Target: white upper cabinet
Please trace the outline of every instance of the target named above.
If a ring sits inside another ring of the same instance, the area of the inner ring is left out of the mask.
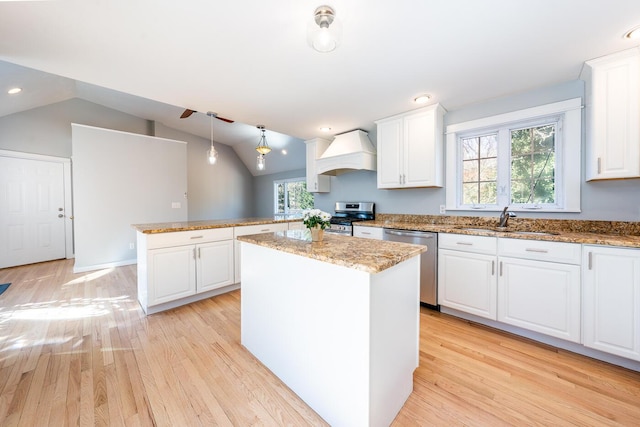
[[[586,180],[633,178],[640,178],[640,49],[635,48],[585,62],[582,78],[586,81],[586,152]]]
[[[330,192],[330,176],[318,175],[316,171],[316,161],[324,152],[330,144],[330,141],[320,138],[316,138],[311,140],[305,141],[306,147],[306,170],[307,192]]]
[[[443,187],[443,118],[446,111],[438,104],[416,110],[377,121],[377,166],[378,188]]]

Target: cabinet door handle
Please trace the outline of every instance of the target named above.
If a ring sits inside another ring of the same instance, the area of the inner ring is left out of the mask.
[[[272,230],[268,228],[267,228],[266,229],[262,229],[261,232],[268,232]]]
[[[598,157],[597,160],[597,173],[600,174],[601,172],[601,157]]]
[[[499,266],[499,274],[501,278],[503,274],[503,263],[504,262],[500,261]]]
[[[198,259],[202,258],[201,257],[201,248],[198,248]]]
[[[469,246],[473,246],[473,243],[467,242],[456,242],[457,245]]]
[[[492,276],[495,275],[495,262],[496,261],[492,260],[492,270],[491,274]]]
[[[588,255],[588,269],[591,270],[592,270],[592,252],[589,252]]]
[[[528,248],[526,248],[525,251],[527,252],[544,253],[548,253],[548,250],[546,249]]]
[[[193,236],[189,238],[191,239],[200,239],[204,237],[203,235],[198,235],[200,236]]]
[[[196,260],[196,248],[193,248],[193,259]]]

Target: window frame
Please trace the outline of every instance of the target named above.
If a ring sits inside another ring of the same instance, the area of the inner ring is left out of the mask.
[[[290,182],[306,182],[306,177],[297,177],[295,178],[291,178],[276,180],[273,181],[273,203],[274,215],[298,215],[302,213],[302,211],[298,212],[289,212],[287,207],[288,205],[288,195],[285,190],[285,212],[278,212],[278,184],[286,184]],[[313,194],[307,190],[308,193]]]
[[[509,206],[511,211],[564,212],[580,212],[580,202],[582,129],[582,101],[580,97],[568,100],[447,126],[446,131],[446,155],[447,161],[446,184],[446,210],[484,211],[501,211],[504,206]],[[557,121],[555,145],[555,182],[556,204],[510,204],[510,191],[505,191],[505,185],[510,186],[511,154],[511,130],[536,126]],[[489,205],[462,205],[462,139],[489,133],[498,133],[497,203]]]

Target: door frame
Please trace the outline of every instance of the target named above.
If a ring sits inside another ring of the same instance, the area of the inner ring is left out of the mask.
[[[65,215],[64,227],[65,241],[65,256],[67,259],[74,258],[73,231],[73,213],[71,173],[71,159],[67,158],[45,155],[7,150],[0,150],[0,156],[20,159],[46,161],[50,162],[61,163],[63,166],[64,209]]]

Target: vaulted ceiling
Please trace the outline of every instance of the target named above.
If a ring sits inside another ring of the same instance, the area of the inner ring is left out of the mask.
[[[231,145],[252,168],[258,135],[256,124],[266,125],[268,143],[276,148],[293,147],[293,155],[276,167],[275,157],[269,172],[304,167],[304,140],[318,136],[330,139],[333,135],[357,128],[372,130],[376,119],[416,108],[410,99],[424,92],[449,110],[495,98],[576,79],[585,60],[639,45],[622,37],[630,28],[640,25],[640,3],[636,0],[539,0],[535,1],[489,0],[418,1],[338,0],[329,2],[343,26],[342,43],[333,53],[319,53],[308,47],[306,31],[314,11],[321,3],[304,0],[241,1],[195,0],[186,2],[147,0],[62,0],[58,1],[0,1],[0,61],[0,89],[18,83],[26,88],[19,98],[0,95],[0,116],[76,96],[207,138],[210,123],[203,113],[181,121],[178,117],[184,108],[214,112],[237,121],[231,125],[216,121],[216,141]],[[319,131],[321,125],[333,128],[328,135]]]

